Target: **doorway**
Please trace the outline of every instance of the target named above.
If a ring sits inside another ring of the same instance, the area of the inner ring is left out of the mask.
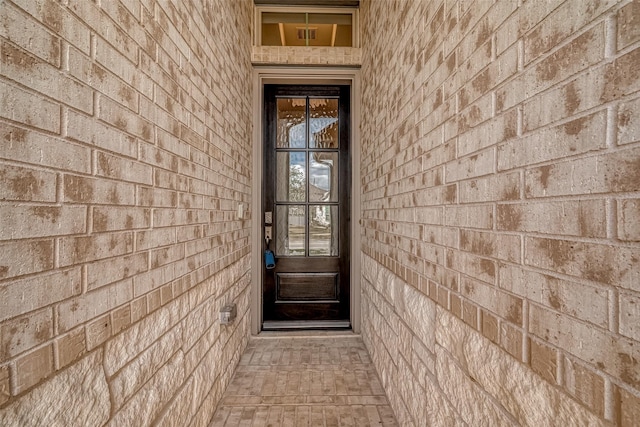
[[[262,208],[262,243],[265,256],[262,266],[262,330],[289,329],[350,328],[350,238],[351,202],[350,85],[276,85],[266,84],[264,88],[263,123]]]

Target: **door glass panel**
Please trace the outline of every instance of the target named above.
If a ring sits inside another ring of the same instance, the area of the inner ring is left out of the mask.
[[[309,200],[312,202],[338,202],[338,152],[310,152],[309,179]]]
[[[338,217],[336,205],[309,205],[309,256],[338,256]]]
[[[338,99],[326,98],[309,98],[310,136],[310,148],[338,148]]]
[[[305,230],[306,218],[304,205],[279,205],[276,209],[276,216],[277,220],[276,229],[276,255],[281,256],[305,256]]]
[[[306,148],[306,125],[305,121],[306,109],[306,98],[277,98],[277,148]]]
[[[306,174],[306,152],[277,152],[276,169],[276,197],[278,202],[305,202],[307,185]]]

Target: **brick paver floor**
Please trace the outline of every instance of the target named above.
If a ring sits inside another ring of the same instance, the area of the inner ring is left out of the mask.
[[[352,335],[291,336],[277,333],[270,335],[264,334],[251,340],[232,381],[227,389],[209,427],[233,426],[398,426],[366,349],[360,337]]]

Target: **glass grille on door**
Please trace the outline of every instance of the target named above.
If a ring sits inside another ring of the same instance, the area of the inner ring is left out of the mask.
[[[282,97],[277,99],[276,162],[276,242],[275,250],[277,256],[338,256],[338,161],[339,138],[338,125],[339,115],[337,98],[313,98]]]

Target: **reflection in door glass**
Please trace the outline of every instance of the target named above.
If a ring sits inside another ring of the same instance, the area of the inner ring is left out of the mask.
[[[306,202],[306,152],[277,152],[276,169],[277,167],[276,178],[276,193],[277,201],[282,202]]]
[[[338,218],[336,205],[309,205],[309,256],[338,256],[338,234],[337,236],[338,225],[337,220]]]
[[[312,202],[325,202],[329,201],[334,202],[338,201],[338,152],[326,152],[310,152],[309,176],[309,200]]]
[[[305,226],[306,222],[305,215],[305,205],[281,205],[276,207],[276,216],[277,220],[276,229],[276,255],[281,256],[305,256]]]
[[[310,148],[338,148],[338,99],[309,98],[310,136]]]
[[[277,103],[277,148],[306,148],[306,127],[305,123],[306,107],[306,98],[278,98]]]

